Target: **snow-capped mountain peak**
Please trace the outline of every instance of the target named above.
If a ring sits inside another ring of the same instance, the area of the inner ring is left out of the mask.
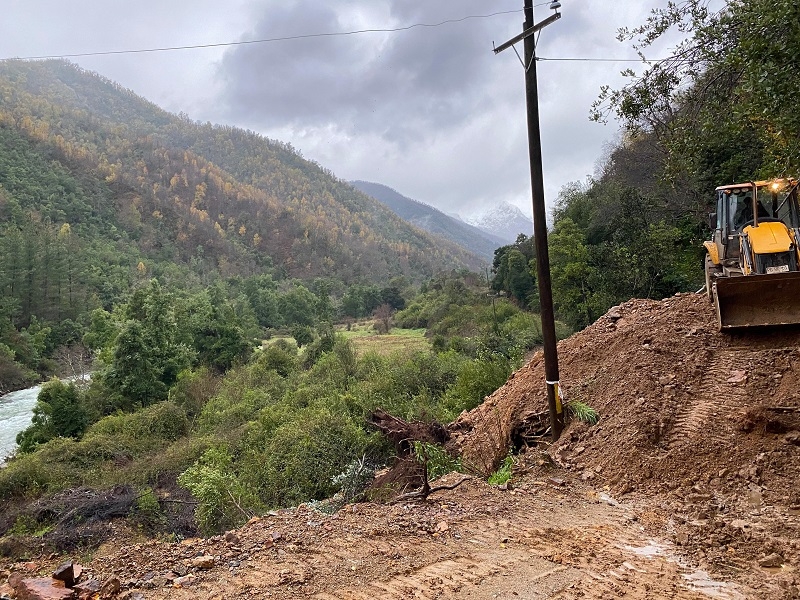
[[[502,202],[480,214],[465,219],[467,223],[504,239],[511,243],[515,242],[519,233],[531,236],[533,232],[533,225],[531,216],[524,213],[516,206],[506,202]]]

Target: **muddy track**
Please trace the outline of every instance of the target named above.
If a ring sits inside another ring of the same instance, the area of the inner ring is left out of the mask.
[[[758,360],[760,352],[742,349],[737,350],[720,350],[714,354],[712,363],[706,370],[701,379],[697,393],[678,410],[667,445],[668,450],[677,450],[683,447],[697,444],[698,438],[702,436],[704,443],[721,448],[731,445],[734,441],[735,433],[729,422],[721,417],[744,409],[748,406],[749,400],[743,385],[745,374],[753,362]]]
[[[148,598],[283,598],[315,598],[319,600],[424,599],[466,598],[472,600],[507,599],[577,599],[604,600],[615,598],[642,600],[666,598],[740,600],[752,595],[730,583],[714,581],[685,562],[668,542],[648,535],[635,515],[639,509],[632,505],[612,505],[604,501],[591,489],[575,481],[557,489],[540,480],[522,480],[514,492],[503,492],[474,479],[457,490],[435,493],[429,501],[391,508],[365,504],[330,517],[302,508],[259,520],[237,532],[241,539],[235,547],[218,538],[155,546],[132,547],[122,562],[118,551],[97,558],[92,567],[98,575],[112,573]],[[207,571],[195,570],[189,580],[174,584],[175,577],[161,578],[180,564],[187,564],[197,553],[216,556],[215,566]],[[158,585],[141,585],[147,581],[158,581]]]

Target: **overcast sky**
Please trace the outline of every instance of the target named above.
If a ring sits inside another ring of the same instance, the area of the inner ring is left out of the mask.
[[[120,0],[4,0],[0,32],[0,58],[38,56],[207,44],[428,24],[506,11],[514,13],[398,32],[319,37],[211,48],[73,58],[69,59],[116,81],[170,111],[187,113],[193,119],[244,127],[293,145],[298,151],[347,180],[359,179],[383,183],[410,197],[463,216],[484,212],[500,201],[509,201],[530,215],[530,192],[522,67],[512,49],[494,56],[491,43],[502,43],[522,30],[522,0],[339,0],[327,3],[309,0],[140,0],[134,3]],[[632,64],[619,62],[538,62],[545,188],[549,206],[564,184],[591,176],[608,143],[617,137],[617,125],[602,126],[588,121],[589,108],[603,84],[620,84],[620,71]],[[537,53],[544,58],[635,58],[635,52],[614,38],[618,27],[641,25],[652,7],[666,4],[666,0],[562,0],[562,19],[542,31]],[[536,7],[536,22],[550,15],[547,3]]]

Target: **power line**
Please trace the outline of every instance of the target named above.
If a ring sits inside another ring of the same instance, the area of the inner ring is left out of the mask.
[[[535,60],[553,62],[629,62],[648,63],[663,62],[668,59],[662,58],[600,58],[578,57],[550,58],[546,58],[543,56],[537,56]]]
[[[129,54],[139,54],[171,51],[225,47],[308,39],[317,38],[349,36],[370,33],[393,33],[406,31],[417,28],[434,28],[446,25],[477,19],[484,19],[507,14],[517,13],[521,10],[508,10],[495,12],[483,15],[471,15],[454,19],[449,19],[435,23],[417,23],[401,27],[365,29],[341,32],[328,32],[304,34],[242,41],[149,48],[103,51],[50,55],[15,57],[6,58],[1,60],[37,60],[63,58],[73,58]],[[548,3],[544,2],[537,7]]]
[[[640,58],[634,59],[586,57],[571,57],[555,58],[537,57],[537,61],[564,62],[625,62],[648,63],[658,63],[663,62],[668,59],[644,59]]]

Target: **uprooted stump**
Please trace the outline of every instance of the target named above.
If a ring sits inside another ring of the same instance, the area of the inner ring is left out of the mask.
[[[414,442],[422,442],[443,445],[450,439],[449,433],[444,425],[435,421],[428,423],[417,421],[407,421],[393,416],[381,409],[377,409],[368,417],[368,422],[375,427],[394,444],[397,456],[393,465],[386,471],[377,475],[367,491],[368,496],[374,498],[385,498],[404,493],[408,490],[428,485],[425,465],[418,461],[412,452]]]
[[[408,456],[411,452],[413,442],[418,441],[442,445],[450,439],[449,433],[444,425],[435,421],[428,423],[417,421],[407,421],[393,416],[382,409],[375,409],[368,418],[368,422],[382,432],[389,440],[393,442],[398,456]]]

